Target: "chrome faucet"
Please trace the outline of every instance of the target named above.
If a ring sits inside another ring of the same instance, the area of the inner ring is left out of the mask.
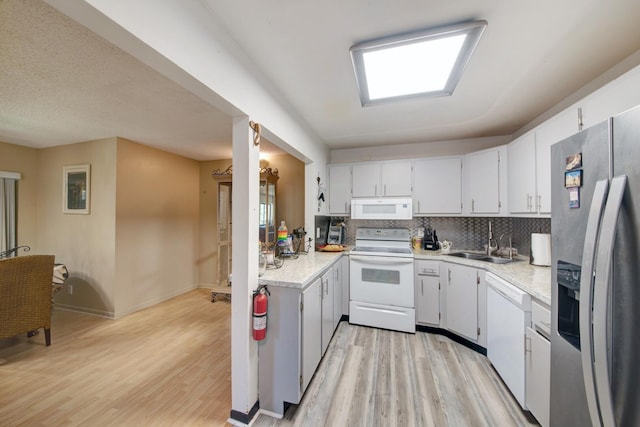
[[[512,256],[513,251],[512,246],[512,237],[510,236],[508,236],[509,243],[508,250],[508,259],[513,259]],[[502,241],[504,234],[502,234],[499,239],[499,241]]]
[[[492,225],[491,221],[489,221],[488,226],[488,240],[486,250],[486,254],[490,256],[494,251],[498,249],[498,243],[494,238],[492,229]],[[491,246],[492,241],[495,242],[495,246]]]

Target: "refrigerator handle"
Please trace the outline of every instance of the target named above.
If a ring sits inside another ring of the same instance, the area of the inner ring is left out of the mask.
[[[615,421],[612,403],[607,348],[607,319],[608,297],[611,285],[612,271],[612,257],[616,233],[616,228],[626,186],[627,179],[625,175],[613,177],[602,221],[600,237],[597,254],[594,297],[593,324],[594,370],[596,380],[596,387],[600,409],[602,425],[606,427],[615,426]]]
[[[608,178],[596,182],[587,221],[583,251],[580,290],[579,321],[582,368],[588,407],[593,426],[598,426],[600,419],[596,394],[596,387],[593,370],[592,313],[593,299],[594,262],[598,235],[608,189]]]

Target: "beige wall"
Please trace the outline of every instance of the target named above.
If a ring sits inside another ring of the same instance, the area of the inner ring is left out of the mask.
[[[268,159],[268,167],[277,168],[279,172],[279,178],[276,189],[276,225],[279,225],[281,220],[285,220],[290,233],[295,228],[304,227],[305,211],[305,164],[293,157],[287,154],[272,156]]]
[[[19,172],[22,176],[17,186],[18,190],[17,217],[17,241],[18,245],[26,245],[32,248],[31,253],[37,253],[37,233],[36,224],[38,184],[38,150],[21,146],[0,142],[0,170],[10,172]]]
[[[217,186],[218,182],[211,177],[211,172],[216,169],[223,171],[232,164],[232,160],[218,160],[216,161],[201,162],[200,167],[200,245],[199,268],[200,287],[207,287],[218,286],[217,279],[218,275],[217,258],[217,201],[218,195]],[[287,153],[282,155],[272,156],[267,160],[267,167],[279,170],[279,178],[276,189],[276,226],[284,219],[290,231],[298,227],[304,227],[305,209],[305,164]]]
[[[115,284],[116,318],[175,296],[197,287],[198,281],[197,263],[199,247],[199,162],[118,138],[117,151],[116,222],[116,265]]]
[[[66,284],[72,285],[73,295],[69,294],[66,289],[56,295],[56,303],[63,307],[80,310],[111,317],[114,313],[115,305],[114,285],[115,281],[115,226],[116,138],[68,145],[38,150],[38,168],[37,248],[39,252],[55,254],[57,262],[65,263],[71,274]],[[89,164],[91,168],[90,214],[84,215],[62,213],[63,166]]]

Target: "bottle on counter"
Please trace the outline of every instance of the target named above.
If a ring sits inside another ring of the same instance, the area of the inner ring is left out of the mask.
[[[280,246],[286,247],[287,246],[288,234],[288,230],[284,220],[282,220],[280,225],[278,229],[277,236],[277,245]]]

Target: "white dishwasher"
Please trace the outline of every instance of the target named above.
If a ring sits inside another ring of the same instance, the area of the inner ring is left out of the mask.
[[[492,273],[486,272],[487,294],[487,355],[490,361],[523,409],[526,409],[525,398],[525,337],[526,329],[531,323],[531,300],[530,295]]]

